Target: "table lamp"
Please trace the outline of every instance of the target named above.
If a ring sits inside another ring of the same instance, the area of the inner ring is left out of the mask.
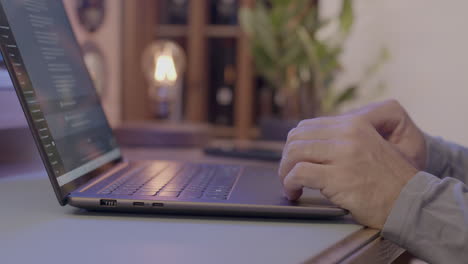
[[[148,89],[149,97],[151,101],[151,105],[154,113],[157,118],[178,121],[182,120],[182,94],[181,87],[186,64],[186,57],[184,51],[177,43],[171,41],[162,40],[153,42],[144,50],[142,59],[143,69],[149,85]]]

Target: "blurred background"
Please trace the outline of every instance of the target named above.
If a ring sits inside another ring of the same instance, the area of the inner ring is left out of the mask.
[[[189,134],[195,142],[206,137],[193,135],[199,133],[209,133],[211,139],[284,140],[287,132],[301,119],[338,114],[374,101],[392,98],[398,99],[424,131],[468,146],[468,121],[463,118],[468,112],[468,40],[466,14],[468,2],[461,0],[443,1],[429,0],[195,0],[65,0],[64,4],[74,31],[83,51],[83,56],[100,96],[108,119],[117,132],[129,127],[122,141],[143,138],[153,140],[159,138],[133,132],[144,131],[158,135],[183,133],[171,140],[179,142]],[[0,127],[1,161],[38,159],[27,125],[5,68],[0,62]],[[194,142],[182,140],[182,144],[190,145]],[[1,162],[4,168],[10,163]],[[157,144],[168,143],[162,139]]]
[[[433,0],[329,0],[325,1],[309,0],[288,1],[274,0],[143,0],[136,1],[113,0],[68,0],[64,2],[75,33],[82,47],[84,57],[101,97],[107,115],[114,128],[137,122],[164,124],[204,124],[215,138],[282,140],[286,131],[301,119],[336,114],[373,101],[394,98],[398,99],[422,128],[428,133],[468,145],[468,123],[462,117],[468,110],[467,97],[468,71],[468,36],[465,32],[466,21],[464,12],[468,7],[468,1],[454,0],[449,3]],[[0,127],[6,131],[27,126],[3,67],[0,76],[1,103]]]
[[[387,87],[378,99],[395,98],[399,100],[422,129],[428,133],[441,136],[464,145],[468,145],[468,124],[463,117],[467,110],[466,98],[468,97],[468,76],[466,72],[468,68],[468,53],[464,50],[468,43],[468,34],[464,34],[464,29],[468,25],[462,10],[468,8],[468,1],[456,0],[444,3],[432,0],[423,1],[381,0],[374,1],[362,0],[354,0],[356,11],[356,24],[348,42],[343,60],[348,72],[341,76],[345,79],[355,79],[362,69],[362,65],[383,45],[388,49],[391,57],[382,69],[380,74]],[[332,6],[334,1],[322,1]],[[356,104],[367,103],[358,99]]]

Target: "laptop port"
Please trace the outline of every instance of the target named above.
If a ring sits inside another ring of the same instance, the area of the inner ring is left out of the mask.
[[[152,206],[155,207],[162,207],[165,205],[162,203],[152,203]]]
[[[145,206],[145,203],[143,202],[133,202],[133,206]]]
[[[117,203],[117,200],[103,199],[100,200],[100,205],[106,207],[116,207]]]

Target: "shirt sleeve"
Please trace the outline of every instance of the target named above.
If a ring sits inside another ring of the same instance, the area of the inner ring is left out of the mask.
[[[441,138],[438,138],[425,135],[426,145],[428,154],[426,163],[427,165],[426,171],[441,178],[448,177],[456,178],[463,182],[468,183],[468,148],[446,141]]]
[[[417,257],[430,263],[467,263],[468,259],[468,187],[458,179],[448,177],[441,179],[426,172],[418,172],[407,184],[402,190],[393,207],[382,230],[382,236],[394,242],[407,250]]]

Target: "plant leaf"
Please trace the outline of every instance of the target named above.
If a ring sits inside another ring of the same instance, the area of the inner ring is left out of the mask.
[[[338,107],[345,102],[354,99],[355,97],[356,99],[358,86],[356,85],[351,85],[339,94],[336,97],[333,102],[332,108],[336,108]]]
[[[339,18],[341,31],[345,34],[348,34],[350,31],[354,22],[354,14],[352,0],[343,0],[342,6]]]
[[[378,72],[385,64],[391,57],[389,49],[385,47],[381,49],[379,54],[375,61],[370,65],[368,67],[365,72],[363,79],[365,80],[370,78]]]

